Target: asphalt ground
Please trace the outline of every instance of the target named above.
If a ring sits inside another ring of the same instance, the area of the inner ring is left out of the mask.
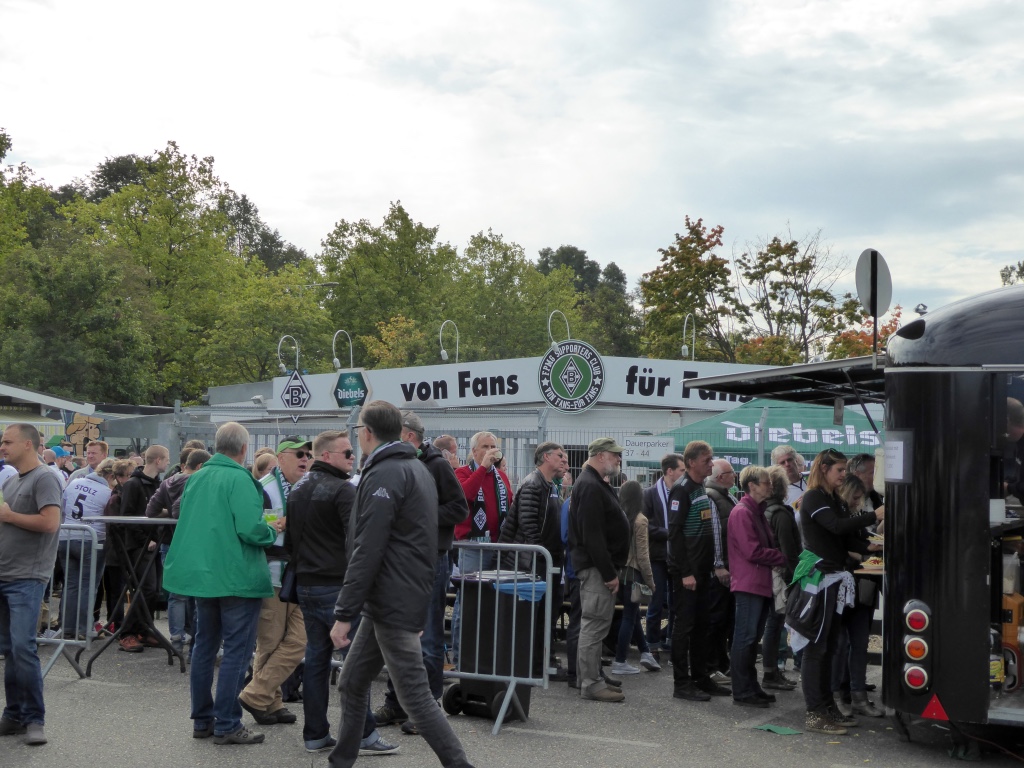
[[[809,733],[785,736],[754,729],[767,723],[803,730],[804,710],[799,690],[782,694],[768,711],[736,707],[727,696],[700,704],[672,699],[671,668],[624,677],[625,703],[612,704],[584,701],[564,683],[551,682],[549,690],[534,689],[528,722],[509,722],[496,737],[491,735],[492,721],[460,714],[448,719],[476,768],[594,768],[702,766],[819,766],[831,768],[874,766],[922,768],[954,762],[946,753],[949,746],[945,732],[931,725],[914,726],[910,744],[900,739],[889,719],[861,719],[862,725],[841,738]],[[326,766],[328,753],[307,754],[301,740],[301,703],[287,705],[300,716],[297,725],[255,726],[247,713],[242,721],[267,735],[264,744],[251,746],[216,746],[209,740],[192,740],[187,675],[167,663],[166,652],[150,649],[140,654],[127,654],[112,647],[95,663],[92,679],[80,679],[65,660],[59,660],[45,680],[48,745],[25,747],[18,736],[0,739],[0,767],[52,768],[56,766],[144,766],[148,768]],[[423,740],[392,726],[380,729],[387,740],[401,744],[401,754],[360,758],[359,765],[408,768],[439,764]],[[1019,765],[1017,761],[995,752],[984,757],[988,766]],[[383,702],[383,677],[375,684],[373,706]],[[330,718],[335,724],[341,717],[335,693]],[[880,683],[880,667],[869,667],[869,681]]]

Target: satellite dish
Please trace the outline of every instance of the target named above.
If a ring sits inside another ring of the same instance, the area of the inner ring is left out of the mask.
[[[876,319],[887,312],[890,306],[892,298],[892,281],[890,272],[886,262],[883,257],[876,249],[866,249],[861,253],[856,266],[855,278],[858,297],[866,312],[872,317]]]

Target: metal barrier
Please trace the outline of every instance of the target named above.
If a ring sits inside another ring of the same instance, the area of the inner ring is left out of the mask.
[[[92,640],[96,635],[93,624],[93,607],[97,590],[97,564],[103,552],[103,546],[99,541],[96,529],[89,525],[70,523],[60,525],[61,537],[59,541],[57,557],[63,569],[64,583],[59,606],[59,629],[55,637],[41,637],[36,640],[39,645],[54,646],[54,651],[43,667],[42,674],[44,678],[60,657],[65,657],[82,679],[87,675],[78,662],[84,652],[91,649]],[[84,614],[84,623],[80,624],[78,619]]]
[[[460,541],[454,545],[460,553],[459,561],[481,563],[491,559],[486,553],[493,553],[494,567],[460,573],[452,579],[458,585],[457,608],[461,613],[457,631],[453,620],[453,642],[459,646],[458,667],[445,675],[465,682],[448,686],[442,702],[449,715],[471,710],[472,689],[491,691],[487,684],[497,684],[495,695],[484,694],[481,708],[496,721],[491,734],[499,733],[510,706],[522,721],[528,717],[517,693],[517,686],[548,687],[551,633],[552,559],[547,549],[534,545],[495,544],[481,541]],[[502,567],[501,560],[505,553],[513,553],[517,568]],[[538,638],[539,618],[544,626],[542,639]]]

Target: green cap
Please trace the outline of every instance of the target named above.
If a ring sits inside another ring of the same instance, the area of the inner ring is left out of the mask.
[[[593,457],[603,452],[610,452],[620,454],[624,451],[623,447],[617,444],[616,441],[609,437],[601,437],[593,441],[589,444],[588,451],[590,457]]]
[[[301,437],[292,435],[293,436],[285,436],[281,442],[277,445],[276,452],[278,454],[285,450],[306,448],[310,450],[312,446],[311,441],[301,439]]]

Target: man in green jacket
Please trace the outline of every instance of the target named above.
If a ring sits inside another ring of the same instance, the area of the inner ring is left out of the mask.
[[[262,599],[273,594],[264,549],[273,544],[284,521],[278,519],[272,527],[263,518],[263,489],[244,466],[250,436],[244,426],[230,421],[219,428],[215,438],[216,455],[187,481],[180,503],[180,519],[166,558],[163,584],[166,591],[196,598],[198,619],[192,657],[190,680],[194,739],[214,736],[215,744],[253,744],[263,742],[264,735],[252,732],[241,725],[242,709],[238,699],[254,649],[256,630]],[[224,649],[214,698],[211,694],[216,657],[222,641]]]

